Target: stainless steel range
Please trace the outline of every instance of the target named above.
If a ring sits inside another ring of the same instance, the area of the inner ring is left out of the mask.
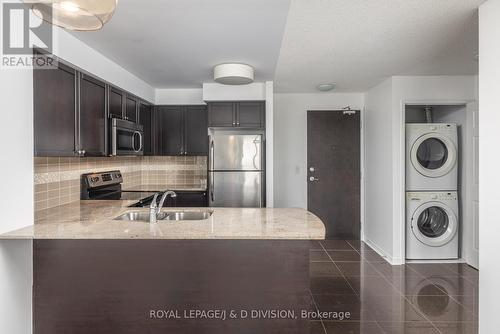
[[[119,170],[96,173],[83,174],[81,177],[81,200],[135,200],[141,203],[143,201],[153,197],[156,192],[126,191],[122,191],[123,176]]]

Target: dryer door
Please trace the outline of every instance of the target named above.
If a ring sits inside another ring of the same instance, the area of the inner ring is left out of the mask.
[[[412,216],[411,225],[412,231],[416,238],[423,243],[429,246],[438,247],[445,245],[455,237],[458,229],[458,221],[454,212],[446,205],[440,202],[428,202],[419,206]]]
[[[410,159],[413,166],[419,173],[427,177],[442,177],[451,171],[457,162],[457,149],[453,142],[447,137],[438,133],[427,133],[416,140],[413,144],[410,153]]]

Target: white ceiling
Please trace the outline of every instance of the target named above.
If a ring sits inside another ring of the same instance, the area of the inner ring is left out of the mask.
[[[275,77],[276,92],[314,92],[317,84],[325,82],[333,82],[337,84],[336,91],[364,91],[391,75],[468,75],[477,73],[478,65],[475,59],[478,49],[477,7],[485,0],[292,0],[286,28]]]
[[[203,82],[212,82],[212,67],[218,63],[232,61],[243,62],[253,65],[256,70],[256,81],[275,80],[276,92],[314,92],[317,84],[327,82],[337,83],[336,91],[364,91],[391,75],[465,75],[477,73],[477,7],[485,0],[290,0],[264,0],[120,0],[114,17],[100,32],[72,34],[156,88],[200,88]]]
[[[100,32],[72,32],[76,37],[133,73],[156,88],[200,88],[203,82],[213,82],[212,67],[223,62],[241,62],[250,64],[256,68],[256,81],[273,80],[289,7],[290,0],[120,0],[113,18]]]

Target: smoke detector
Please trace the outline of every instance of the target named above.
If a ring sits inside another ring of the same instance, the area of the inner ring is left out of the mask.
[[[240,85],[249,84],[254,81],[254,68],[250,65],[239,63],[224,63],[218,65],[214,67],[214,81],[222,84],[229,85]]]

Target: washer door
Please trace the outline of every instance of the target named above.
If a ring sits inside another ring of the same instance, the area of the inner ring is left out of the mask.
[[[438,202],[428,202],[417,208],[412,217],[411,224],[412,231],[416,238],[423,243],[429,246],[438,247],[446,244],[453,239],[458,229],[458,223],[456,215],[454,213],[449,207],[442,203]]]
[[[456,148],[453,142],[447,137],[438,133],[427,133],[416,140],[413,145],[410,152],[410,159],[413,166],[419,173],[427,177],[442,177],[451,171],[456,164],[457,156]]]

